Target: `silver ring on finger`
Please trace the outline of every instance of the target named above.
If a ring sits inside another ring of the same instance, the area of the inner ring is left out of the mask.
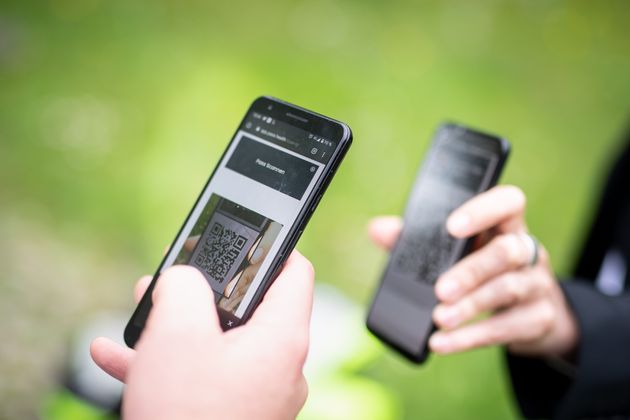
[[[530,259],[525,265],[530,267],[534,267],[537,263],[539,259],[540,247],[539,242],[533,235],[525,233],[520,234],[520,235],[524,243],[525,243],[529,250]]]

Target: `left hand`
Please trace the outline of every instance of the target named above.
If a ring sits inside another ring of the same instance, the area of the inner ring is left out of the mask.
[[[459,352],[491,345],[506,345],[509,351],[519,354],[546,356],[568,356],[576,347],[578,340],[578,330],[575,318],[554,276],[547,252],[540,245],[538,262],[530,267],[531,251],[524,236],[528,230],[524,221],[525,197],[521,190],[512,186],[498,186],[473,198],[452,213],[447,222],[447,231],[456,238],[466,238],[478,235],[476,249],[440,276],[436,283],[435,292],[440,302],[433,312],[433,320],[440,329],[430,337],[429,345],[432,351],[443,354]],[[369,232],[374,242],[390,250],[397,239],[402,226],[401,219],[394,217],[379,217],[370,222]],[[489,318],[479,318],[481,314],[490,314]]]

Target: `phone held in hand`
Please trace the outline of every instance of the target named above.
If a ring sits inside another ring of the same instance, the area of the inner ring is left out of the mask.
[[[260,97],[253,102],[157,270],[150,285],[142,298],[125,329],[124,340],[131,348],[135,345],[145,325],[152,306],[151,296],[159,275],[171,265],[186,264],[195,267],[203,274],[213,291],[221,325],[224,330],[243,324],[250,317],[293,249],[352,142],[352,132],[346,124],[271,97]]]
[[[367,318],[367,328],[381,340],[415,363],[422,363],[428,355],[428,340],[435,327],[432,321],[432,311],[438,302],[434,292],[434,285],[439,276],[465,255],[471,246],[473,238],[457,239],[449,235],[446,229],[446,220],[452,211],[474,196],[494,186],[500,175],[510,150],[510,145],[506,140],[458,125],[447,123],[438,128],[431,147],[419,171],[405,210],[403,228],[398,240],[393,248]]]

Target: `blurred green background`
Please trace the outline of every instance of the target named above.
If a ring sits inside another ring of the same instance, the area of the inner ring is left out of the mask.
[[[504,182],[520,185],[529,197],[529,227],[549,249],[557,272],[569,272],[608,161],[614,155],[630,114],[630,3],[623,1],[340,1],[324,0],[257,2],[74,0],[25,1],[5,0],[0,7],[0,264],[0,418],[28,418],[38,411],[44,397],[55,387],[69,334],[91,315],[111,308],[131,311],[131,288],[136,278],[155,269],[163,249],[173,237],[250,102],[258,95],[270,94],[345,121],[353,128],[356,142],[298,246],[315,263],[318,282],[332,284],[361,305],[366,305],[386,257],[369,243],[364,228],[370,217],[384,213],[399,213],[435,126],[447,118],[503,135],[514,143]],[[426,367],[414,368],[387,351],[356,373],[389,389],[399,409],[391,415],[406,418],[516,418],[500,350],[490,349],[452,357],[434,357]]]

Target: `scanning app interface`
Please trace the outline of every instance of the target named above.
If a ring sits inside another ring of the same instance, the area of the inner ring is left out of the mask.
[[[475,195],[488,183],[498,159],[494,153],[476,146],[472,138],[467,138],[473,134],[459,133],[455,134],[443,128],[438,134],[437,145],[413,191],[405,216],[405,227],[388,268],[388,277],[395,277],[396,282],[421,282],[433,285],[440,274],[452,265],[464,244],[449,235],[445,226],[448,215],[456,208]]]
[[[251,112],[246,117],[208,186],[169,253],[162,270],[174,264],[188,264],[200,270],[213,290],[217,306],[237,318],[242,317],[306,200],[336,147],[334,142],[262,113]]]

